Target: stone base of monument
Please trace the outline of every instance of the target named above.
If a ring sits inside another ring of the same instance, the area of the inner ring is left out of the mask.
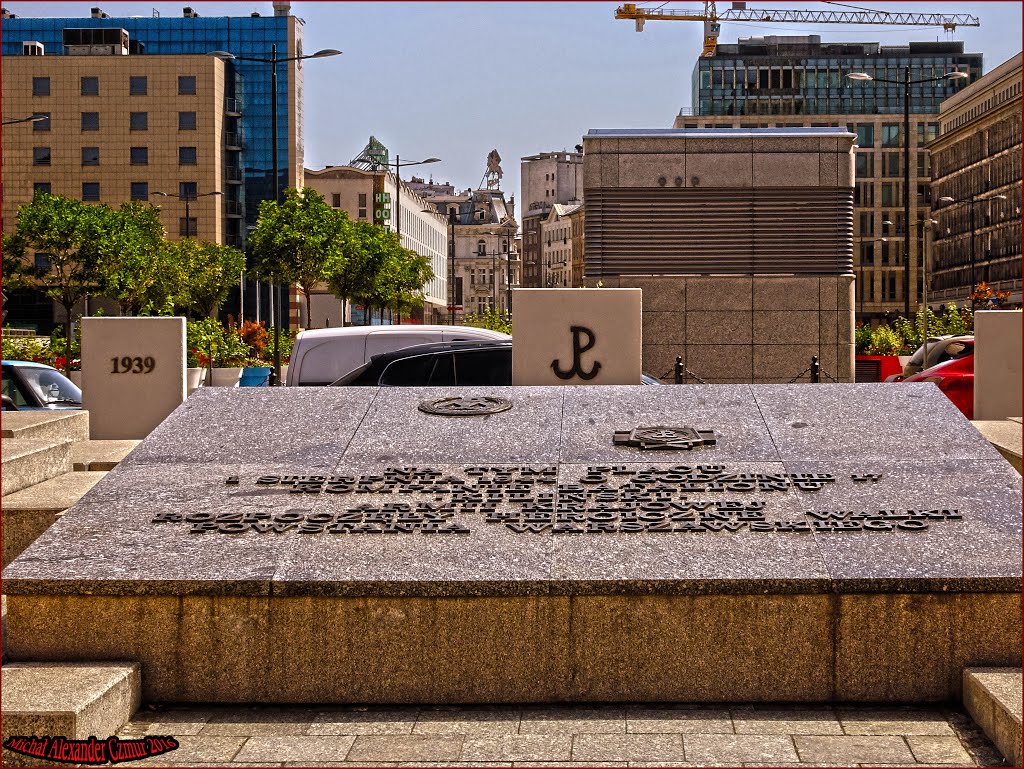
[[[8,655],[13,660],[128,660],[141,662],[144,698],[180,702],[382,703],[632,701],[943,701],[959,696],[964,667],[1021,665],[1021,493],[1018,475],[936,388],[929,385],[716,386],[415,389],[328,388],[199,390],[79,503],[3,572],[8,599]]]
[[[1003,754],[1008,766],[1022,766],[1022,670],[1018,668],[972,668],[964,671],[963,698],[964,705],[970,715]]]

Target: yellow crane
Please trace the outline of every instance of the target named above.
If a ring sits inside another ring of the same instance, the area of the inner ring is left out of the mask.
[[[980,26],[979,18],[968,14],[945,14],[877,11],[864,9],[856,10],[830,10],[820,11],[748,9],[745,2],[733,2],[731,8],[718,13],[715,0],[705,0],[703,12],[695,10],[638,7],[635,3],[626,3],[616,9],[615,18],[635,20],[637,33],[642,31],[645,21],[658,20],[702,21],[704,25],[704,40],[702,56],[706,57],[714,55],[722,21],[750,22],[774,22],[812,24],[823,23],[921,26],[941,26],[949,32],[959,26]]]

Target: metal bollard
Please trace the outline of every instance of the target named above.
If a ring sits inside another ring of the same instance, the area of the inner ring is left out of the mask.
[[[810,371],[811,383],[820,383],[820,376],[821,372],[819,358],[816,356],[812,356]]]
[[[684,372],[683,359],[681,355],[677,355],[674,370],[674,381],[677,385],[683,383],[683,374]]]

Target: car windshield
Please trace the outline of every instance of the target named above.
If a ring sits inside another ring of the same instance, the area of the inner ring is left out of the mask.
[[[55,370],[47,368],[38,368],[26,366],[19,369],[24,382],[31,388],[43,404],[60,403],[81,403],[82,397],[81,390],[67,378]]]

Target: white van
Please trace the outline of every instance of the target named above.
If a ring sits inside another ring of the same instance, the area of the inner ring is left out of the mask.
[[[366,326],[307,330],[299,333],[294,344],[286,378],[286,386],[327,386],[366,362],[374,355],[420,344],[468,340],[511,340],[510,336],[499,332],[473,327],[442,325],[397,325],[393,326]]]

